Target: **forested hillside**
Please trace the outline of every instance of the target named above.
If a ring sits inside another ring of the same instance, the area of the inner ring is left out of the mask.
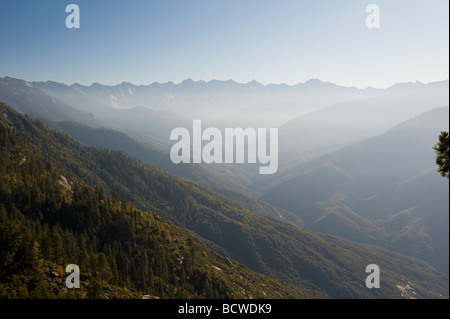
[[[226,257],[230,257],[258,272],[290,281],[305,296],[353,297],[404,298],[401,288],[409,284],[418,297],[448,297],[448,276],[437,271],[421,260],[388,251],[379,247],[355,243],[332,236],[316,234],[260,215],[229,199],[201,185],[174,176],[125,156],[121,153],[84,147],[67,137],[48,129],[39,122],[31,121],[1,104],[1,121],[19,135],[30,150],[28,155],[19,153],[14,162],[20,170],[26,170],[27,165],[33,165],[32,154],[40,154],[45,159],[38,170],[42,175],[42,164],[51,180],[43,180],[39,183],[54,188],[58,181],[65,186],[53,196],[62,199],[42,213],[42,218],[49,218],[48,224],[54,223],[63,230],[69,224],[74,227],[75,239],[83,233],[96,235],[87,241],[92,247],[92,253],[104,253],[106,257],[116,256],[113,242],[117,239],[125,246],[130,234],[125,231],[119,239],[112,235],[127,223],[120,220],[136,211],[128,202],[143,210],[153,214],[135,221],[127,224],[139,231],[147,223],[150,230],[158,215],[199,234],[209,245]],[[152,293],[164,296],[175,296],[182,293],[194,296],[205,292],[188,281],[183,291],[170,289],[170,284],[179,288],[184,263],[177,266],[177,258],[182,257],[180,244],[185,242],[173,233],[171,237],[177,250],[168,245],[167,273],[153,270],[153,275],[170,282],[169,287]],[[125,261],[123,281],[128,279],[139,290],[149,286],[133,283],[132,276],[142,276],[140,269],[141,262],[139,240],[150,241],[146,235],[138,233],[129,244],[132,248],[125,248],[121,251],[129,258],[130,266]],[[365,267],[372,263],[378,263],[383,270],[383,289],[371,290],[364,287]],[[212,261],[207,261],[202,258],[217,255],[199,247],[194,259],[203,265],[202,260],[209,265],[202,269],[211,269],[212,273],[226,274],[226,258],[217,257]],[[209,296],[223,296],[224,289],[212,288]],[[20,196],[9,199],[13,205],[24,207]],[[67,210],[74,221],[58,220]],[[35,190],[33,194],[38,200],[43,196],[40,191]],[[103,217],[116,222],[112,224],[102,222]],[[282,297],[299,295],[283,292]],[[170,224],[161,222],[161,231]],[[11,130],[6,128],[5,136],[10,136]],[[33,209],[28,211],[32,216],[37,212]],[[11,187],[17,184],[10,182],[5,184]],[[22,187],[18,192],[28,191]],[[254,283],[245,286],[257,287]],[[275,282],[272,291],[277,291]],[[100,214],[104,210],[111,213]],[[98,245],[100,251],[93,250]],[[313,294],[306,287],[313,289]]]
[[[212,188],[216,191],[243,204],[250,209],[264,215],[270,216],[285,221],[289,221],[297,225],[302,225],[303,221],[297,215],[252,197],[246,195],[249,190],[243,186],[251,182],[243,174],[238,174],[235,170],[229,169],[229,165],[224,167],[220,164],[213,165],[207,164],[175,164],[168,160],[170,157],[168,150],[167,152],[147,144],[142,143],[119,131],[102,128],[94,128],[74,122],[55,122],[47,120],[43,120],[48,127],[67,135],[85,145],[110,150],[122,151],[129,156],[173,174],[199,183]]]
[[[173,225],[154,213],[141,211],[115,193],[109,196],[101,186],[93,188],[79,182],[68,183],[65,177],[67,172],[53,161],[26,142],[12,129],[0,121],[0,248],[0,298],[141,298],[144,294],[161,298],[296,298],[320,296],[305,289],[301,291],[281,282],[255,273],[228,258],[222,257],[210,250],[191,233]],[[81,277],[81,289],[70,290],[65,287],[64,278],[69,275],[63,271],[67,263],[80,265]]]

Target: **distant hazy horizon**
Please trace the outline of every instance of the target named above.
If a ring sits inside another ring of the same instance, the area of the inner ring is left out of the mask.
[[[414,80],[401,82],[396,82],[384,87],[377,87],[373,86],[359,87],[355,85],[347,85],[326,81],[320,79],[312,78],[303,82],[289,84],[285,82],[280,82],[276,83],[270,82],[265,83],[254,79],[247,82],[240,82],[233,79],[218,79],[214,78],[209,80],[187,78],[180,81],[179,82],[169,81],[164,82],[156,81],[145,83],[136,83],[125,81],[110,84],[94,81],[89,83],[69,82],[62,82],[49,79],[40,79],[32,80],[24,78],[17,78],[29,82],[52,82],[67,85],[67,86],[78,85],[89,87],[95,84],[99,84],[104,86],[115,87],[125,83],[127,83],[133,86],[149,86],[153,84],[168,84],[179,85],[187,81],[192,81],[195,83],[208,83],[216,81],[219,82],[227,82],[231,81],[237,84],[244,85],[256,82],[264,86],[281,85],[290,87],[305,84],[311,81],[319,81],[325,84],[330,84],[342,87],[362,89],[362,90],[371,88],[374,89],[387,89],[393,86],[401,84],[422,84],[427,85],[433,83],[448,81],[450,80],[450,78],[446,78],[434,80],[426,82],[418,80]],[[6,77],[15,78],[7,74],[0,74],[0,77]]]

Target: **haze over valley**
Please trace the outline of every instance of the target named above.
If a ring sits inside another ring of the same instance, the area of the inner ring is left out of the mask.
[[[237,107],[233,100],[242,101],[242,96],[255,94],[255,83],[240,84],[230,89],[230,82],[215,81],[209,83],[186,81],[178,85],[152,85],[146,88],[127,85],[129,90],[123,91],[124,84],[113,87],[96,84],[89,87],[69,86],[52,82],[32,82],[6,77],[0,79],[0,98],[15,110],[43,121],[47,126],[89,146],[120,151],[145,163],[201,184],[220,194],[234,203],[231,220],[247,220],[235,230],[225,230],[223,222],[214,221],[217,217],[195,213],[187,220],[174,214],[177,210],[155,207],[145,194],[138,195],[132,183],[119,193],[143,210],[154,210],[175,224],[193,231],[212,244],[211,248],[248,266],[253,270],[283,279],[297,280],[298,262],[289,261],[293,267],[291,276],[273,264],[275,256],[265,257],[264,250],[271,246],[274,254],[282,253],[273,243],[259,241],[258,236],[278,236],[272,231],[264,230],[268,224],[277,223],[282,228],[288,227],[293,237],[302,236],[306,229],[322,234],[328,234],[351,240],[353,245],[373,244],[426,261],[444,276],[448,274],[448,182],[437,174],[432,147],[441,130],[448,129],[448,93],[448,81],[429,83],[407,83],[380,90],[361,90],[336,86],[318,81],[311,81],[302,85],[282,88],[311,98],[322,96],[313,110],[302,109],[302,103],[298,103],[298,114],[279,126],[280,155],[282,160],[278,172],[272,175],[260,175],[253,164],[175,164],[170,161],[170,131],[177,127],[189,127],[196,116],[183,111],[182,102],[175,103],[177,99],[205,108],[196,96],[212,101],[219,92],[226,92],[228,103],[250,127],[257,127],[260,117],[254,123],[247,110]],[[242,230],[243,242],[249,242],[248,255],[244,258],[242,249],[236,250],[229,238],[230,231],[236,235]],[[280,87],[258,85],[259,92],[276,100]],[[204,121],[210,125],[226,125],[219,112],[211,111],[216,116]],[[272,111],[295,110],[292,103],[279,103]],[[209,218],[220,229],[219,234],[202,226]],[[327,101],[337,96],[351,99],[325,105]],[[327,293],[331,296],[357,296],[352,292]],[[8,125],[11,115],[3,110],[3,122]],[[225,106],[212,103],[210,109],[219,110]],[[114,94],[123,98],[112,100],[104,97]],[[145,96],[157,96],[145,103]],[[237,219],[236,208],[244,214]],[[172,97],[171,103],[163,103],[168,96]],[[152,105],[154,109],[135,104]],[[291,258],[283,253],[281,258]]]
[[[448,1],[399,0],[367,4],[357,1],[158,1],[79,1],[75,4],[52,1],[2,0],[0,7],[0,123],[0,299],[175,299],[170,303],[152,303],[151,307],[163,306],[166,316],[206,310],[218,313],[208,299],[288,299],[297,310],[304,306],[295,299],[449,299],[449,82]],[[283,317],[273,302],[264,301],[266,311],[273,306],[273,317]],[[193,299],[204,299],[199,307],[188,308]],[[245,301],[237,300],[235,305],[241,307]]]

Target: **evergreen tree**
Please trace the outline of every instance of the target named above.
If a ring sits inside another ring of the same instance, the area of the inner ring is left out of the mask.
[[[433,148],[435,151],[437,155],[436,156],[436,164],[439,166],[438,171],[439,172],[441,176],[449,178],[449,148],[450,144],[449,139],[449,133],[446,131],[442,131],[440,135],[439,136],[439,141]]]

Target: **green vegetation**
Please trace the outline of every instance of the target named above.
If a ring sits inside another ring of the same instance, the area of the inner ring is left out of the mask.
[[[68,137],[50,130],[40,123],[22,116],[0,104],[0,121],[4,123],[4,145],[7,150],[5,158],[3,166],[2,176],[10,176],[16,170],[16,181],[2,181],[1,186],[6,185],[4,195],[10,196],[18,178],[33,170],[29,167],[40,163],[31,179],[32,188],[20,187],[13,197],[8,197],[0,203],[10,203],[16,210],[5,207],[9,221],[16,223],[14,212],[24,215],[24,222],[35,223],[53,229],[72,232],[79,249],[79,263],[83,265],[83,252],[105,255],[110,271],[105,270],[106,282],[132,291],[164,297],[190,296],[225,297],[234,293],[241,297],[318,297],[357,298],[402,298],[401,286],[410,285],[419,298],[439,298],[448,296],[448,276],[437,271],[423,261],[374,246],[359,244],[335,237],[302,230],[297,227],[260,215],[204,186],[174,176],[117,152],[96,149],[82,146]],[[189,235],[197,247],[193,266],[198,272],[197,278],[211,278],[210,285],[199,287],[192,275],[187,278],[186,262],[177,265],[179,257],[186,257],[192,246],[188,242]],[[377,263],[383,271],[383,289],[370,290],[364,287],[366,265]],[[288,285],[257,275],[229,260],[228,256],[255,271],[284,280],[296,286],[295,290]],[[223,257],[210,251],[188,231],[175,227],[164,219],[199,234],[201,240],[220,252]],[[141,280],[144,263],[153,271],[153,290],[150,281]],[[29,191],[31,200],[39,200],[37,208],[26,211]],[[41,238],[32,233],[32,242],[27,242],[28,247],[36,242],[41,246],[45,246]],[[34,224],[28,228],[37,234],[40,226]],[[155,259],[161,254],[165,254],[163,264]],[[81,241],[82,234],[86,235],[86,250]],[[158,230],[166,232],[167,237],[158,237]],[[14,140],[20,138],[22,145],[15,147]],[[114,262],[116,258],[122,258],[128,262]],[[160,247],[156,255],[151,247]],[[115,266],[121,275],[115,276]],[[4,165],[13,165],[13,170]]]
[[[436,163],[439,167],[439,169],[438,170],[441,176],[449,178],[449,161],[450,163],[449,156],[449,152],[450,144],[449,133],[446,131],[442,131],[440,135],[439,136],[439,142],[432,148],[435,150],[436,154]]]
[[[171,173],[212,187],[219,188],[231,189],[243,191],[242,182],[236,182],[243,178],[236,174],[232,174],[231,170],[222,169],[222,173],[217,164],[214,170],[209,165],[200,164],[190,165],[192,164],[178,165],[173,163],[168,159],[170,155],[168,150],[160,149],[151,145],[140,142],[124,133],[114,130],[102,128],[94,128],[74,122],[55,122],[44,119],[44,123],[50,128],[67,135],[79,142],[88,146],[116,151],[121,151],[125,154],[141,161],[146,164],[149,164]]]
[[[11,129],[0,123],[0,147],[2,151],[0,157],[0,298],[140,298],[143,294],[165,298],[292,298],[310,297],[315,295],[300,292],[285,284],[255,273],[240,265],[211,251],[188,231],[179,228],[155,214],[139,211],[115,192],[109,197],[101,187],[91,188],[81,183],[69,184],[63,175],[64,171],[57,167],[52,160],[36,151],[25,142]],[[68,264],[80,265],[82,286],[80,290],[68,290],[64,284],[64,267]]]

